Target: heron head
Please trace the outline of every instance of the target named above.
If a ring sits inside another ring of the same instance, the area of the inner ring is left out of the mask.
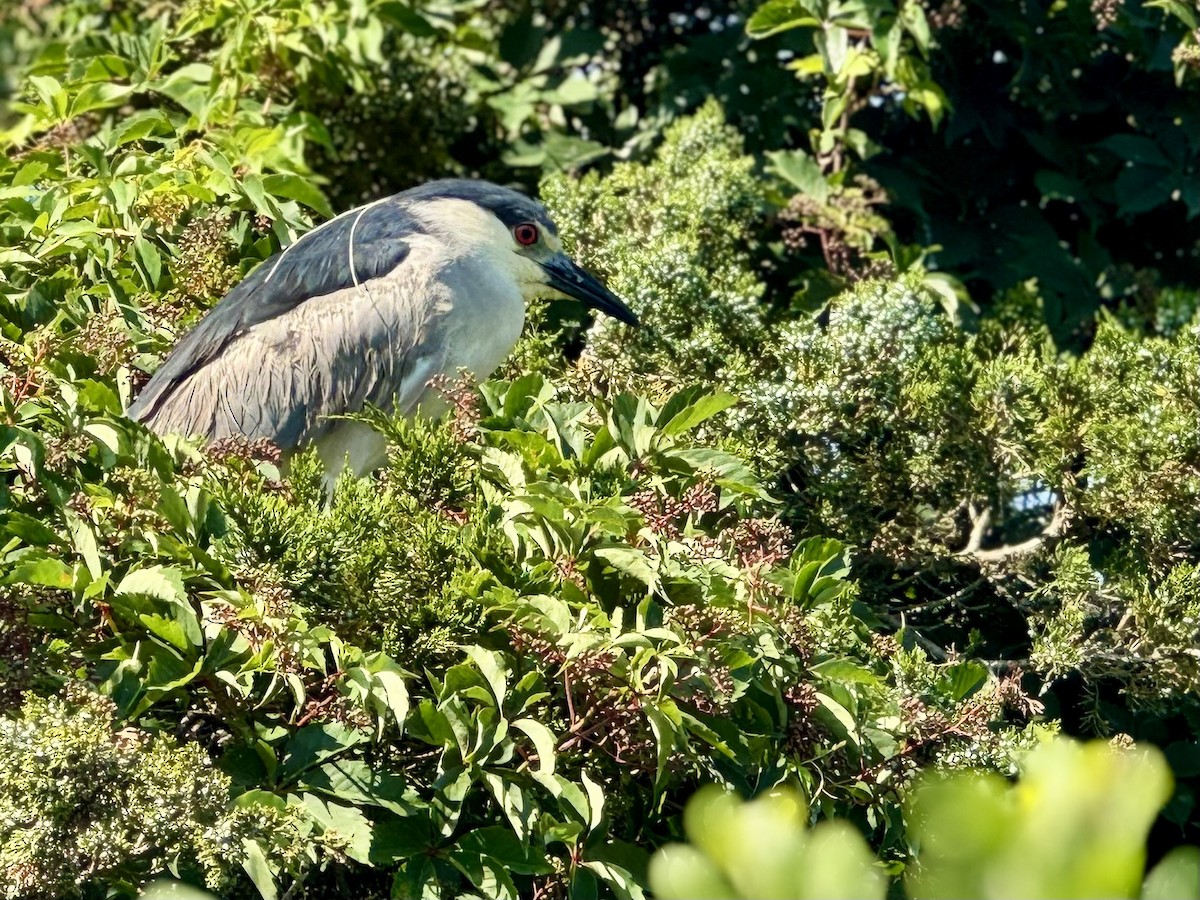
[[[527,299],[549,296],[562,295],[631,325],[640,324],[633,312],[595,276],[575,263],[564,251],[557,229],[543,205],[517,191],[484,181],[450,179],[431,183],[405,193],[433,213],[445,237],[453,239],[468,252],[484,256],[488,264],[516,281]]]

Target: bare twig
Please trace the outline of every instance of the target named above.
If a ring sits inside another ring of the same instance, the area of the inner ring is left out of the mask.
[[[903,617],[887,613],[880,613],[881,617],[898,631],[902,630],[912,635],[916,643],[938,662],[945,662],[949,657],[949,653],[944,649],[923,635],[915,628],[907,625]]]
[[[968,596],[981,586],[987,583],[986,579],[981,577],[950,594],[914,605],[903,607],[902,612],[907,616],[917,615],[932,612],[948,605],[958,605]]]

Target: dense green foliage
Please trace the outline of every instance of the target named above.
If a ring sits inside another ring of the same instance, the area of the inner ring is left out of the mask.
[[[1145,837],[1153,817],[1170,790],[1167,764],[1157,752],[1116,747],[1097,741],[1083,747],[1063,739],[1042,745],[1026,757],[1017,784],[979,773],[925,776],[909,795],[911,830],[921,849],[921,865],[905,874],[905,896],[940,898],[1077,897],[1190,897],[1200,888],[1197,848],[1177,848],[1142,880]],[[651,882],[659,896],[667,898],[726,897],[768,898],[885,897],[885,881],[858,832],[835,820],[804,828],[804,801],[785,791],[771,793],[747,805],[711,787],[692,800],[684,818],[691,845],[670,845],[657,853],[651,864]]]
[[[1150,820],[1150,857],[1199,839],[1200,353],[1195,276],[1197,11],[1188,3],[771,0],[680,4],[353,0],[25,0],[0,12],[0,461],[0,891],[6,896],[126,896],[164,872],[230,896],[644,896],[652,853],[683,835],[706,842],[683,809],[694,790],[711,782],[742,795],[794,790],[784,836],[842,891],[988,896],[1026,889],[967,881],[1034,849],[1075,861],[1118,845],[1122,881],[1093,883],[1087,862],[1045,891],[1132,895],[1141,883]],[[648,327],[582,321],[567,303],[543,305],[495,382],[442,384],[453,412],[444,423],[369,420],[389,437],[388,466],[327,496],[317,458],[235,439],[204,447],[151,435],[121,413],[172,341],[255,264],[332,212],[427,177],[475,173],[540,190],[573,254],[631,303]],[[1173,774],[1058,745],[1033,752],[1017,789],[1001,787],[1039,740],[1060,730],[1160,745]],[[960,855],[940,856],[932,774],[964,773],[951,794],[981,830]],[[1065,785],[1052,806],[1082,829],[1077,845],[1038,843],[1047,823],[1012,806],[1047,780]],[[1101,835],[1086,812],[1128,794],[1138,809]],[[1070,766],[1097,773],[1092,787],[1051,775]],[[714,856],[734,890],[759,890]],[[829,822],[806,838],[797,809]],[[1146,896],[1170,895],[1159,869]]]
[[[107,882],[132,891],[149,875],[190,865],[200,870],[208,886],[218,890],[241,871],[247,842],[285,870],[301,850],[302,824],[298,816],[248,797],[234,807],[229,804],[229,777],[213,771],[209,757],[197,743],[179,745],[164,735],[153,736],[132,726],[114,730],[114,704],[75,683],[66,688],[66,700],[29,698],[17,719],[0,719],[0,809],[4,810],[0,863],[4,864],[4,897],[53,896],[72,893],[79,882]]]

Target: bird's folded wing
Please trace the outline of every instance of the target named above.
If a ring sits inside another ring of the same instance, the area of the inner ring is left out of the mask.
[[[175,431],[211,437],[237,433],[271,437],[286,446],[310,429],[314,407],[331,413],[340,394],[376,396],[382,386],[368,367],[390,337],[393,357],[396,336],[374,332],[403,325],[403,302],[397,312],[394,293],[396,278],[410,250],[409,240],[423,229],[402,204],[391,199],[353,210],[319,227],[261,265],[233,289],[174,349],[129,409],[129,416],[144,421],[159,432]],[[374,322],[353,310],[362,305],[391,305],[389,313]],[[414,320],[407,325],[414,332],[423,326]]]

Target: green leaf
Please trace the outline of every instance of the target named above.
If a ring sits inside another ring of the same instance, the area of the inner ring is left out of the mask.
[[[418,38],[428,38],[435,37],[438,33],[431,21],[425,14],[420,11],[420,7],[394,0],[384,3],[379,6],[377,11],[381,17]]]
[[[1169,167],[1170,162],[1157,143],[1143,135],[1125,134],[1115,134],[1099,142],[1097,146],[1105,148],[1123,160],[1152,166]]]
[[[598,860],[584,861],[583,865],[597,874],[619,900],[644,900],[646,894],[631,873],[625,869],[612,863]]]
[[[40,75],[32,75],[28,80],[41,102],[51,113],[55,120],[64,121],[69,118],[68,109],[69,98],[61,83],[56,79],[50,76]]]
[[[499,709],[503,706],[507,693],[509,672],[505,659],[500,653],[478,646],[473,646],[468,650],[468,654],[486,680],[491,690],[495,703]]]
[[[662,428],[664,434],[676,436],[686,432],[736,404],[738,400],[736,396],[726,393],[718,392],[698,397],[685,408],[673,416]]]
[[[259,789],[251,789],[240,794],[232,801],[237,808],[250,808],[256,806],[264,806],[282,812],[287,809],[287,802],[285,798],[271,791]]]
[[[836,736],[840,739],[845,739],[856,745],[859,743],[857,735],[858,731],[857,723],[849,710],[824,692],[817,692],[816,696],[819,706],[817,713],[825,722],[831,726]]]
[[[116,392],[108,385],[93,379],[83,379],[77,383],[79,405],[83,408],[96,413],[108,413],[116,415],[121,415],[121,404]]]
[[[847,682],[867,685],[873,687],[882,687],[881,679],[869,670],[848,658],[835,658],[811,666],[811,671],[825,679],[842,682]]]
[[[4,515],[4,530],[9,534],[19,538],[26,544],[38,546],[62,545],[64,542],[56,532],[42,521],[19,511],[10,511]]]
[[[653,589],[659,584],[659,578],[656,570],[643,550],[624,547],[600,548],[592,552],[594,556],[610,565],[617,571],[628,575],[645,584],[648,588]]]
[[[131,594],[147,595],[170,603],[187,601],[187,597],[182,574],[177,568],[156,565],[137,570],[126,575],[117,586],[114,592],[116,595]]]
[[[19,583],[57,588],[70,588],[74,582],[72,570],[62,560],[52,557],[40,556],[31,559],[34,553],[21,558],[4,580],[5,584],[15,584]]]
[[[335,214],[323,192],[309,180],[301,176],[293,174],[269,174],[262,177],[262,185],[268,194],[298,201],[324,217],[331,218]]]
[[[1119,212],[1123,215],[1132,215],[1147,212],[1165,203],[1177,184],[1168,170],[1150,165],[1136,164],[1122,170],[1117,177],[1115,184],[1115,191]]]
[[[1194,8],[1181,0],[1149,0],[1144,4],[1149,7],[1156,7],[1165,10],[1185,23],[1189,30],[1195,31],[1200,26],[1198,22]]]
[[[586,769],[579,773],[588,799],[589,811],[588,827],[592,830],[598,829],[603,821],[605,802],[605,797],[601,786],[593,780]]]
[[[94,438],[98,445],[114,457],[122,455],[123,451],[127,449],[127,440],[122,430],[110,422],[99,420],[92,420],[85,425],[83,431],[90,437]]]
[[[12,178],[10,184],[14,187],[22,187],[36,184],[49,169],[48,163],[42,160],[33,160],[22,165]]]
[[[375,767],[362,760],[340,758],[328,761],[318,767],[308,769],[304,774],[299,786],[306,790],[320,792],[345,802],[370,805],[389,810],[399,816],[413,815],[419,810],[415,796],[410,796],[405,778],[400,774]]]
[[[556,87],[543,95],[543,100],[548,103],[569,106],[594,102],[599,96],[598,86],[581,73],[574,73]]]
[[[135,239],[134,246],[138,262],[145,277],[147,285],[151,288],[157,287],[161,278],[162,270],[162,261],[158,251],[150,241],[140,236]]]
[[[655,779],[656,785],[661,785],[668,768],[670,759],[682,739],[682,720],[673,701],[667,700],[660,703],[645,703],[642,710],[649,721],[656,742],[657,768]]]
[[[803,194],[823,202],[827,199],[829,192],[829,185],[818,163],[808,154],[798,150],[768,152],[767,157],[771,162],[770,171],[788,181]]]
[[[153,85],[153,90],[173,100],[190,113],[195,115],[200,113],[207,97],[209,84],[213,76],[213,66],[202,63],[191,63],[173,71],[167,78]]]
[[[538,754],[539,765],[538,769],[539,773],[548,775],[553,774],[555,768],[557,740],[553,732],[546,726],[540,722],[529,718],[523,718],[510,722],[513,727],[522,731],[531,739]]]
[[[526,875],[544,874],[553,870],[545,856],[532,847],[521,842],[510,829],[502,826],[488,826],[470,831],[459,840],[458,845],[461,849],[496,861],[515,873]]]
[[[375,824],[369,854],[371,865],[385,865],[426,853],[439,845],[440,839],[427,812],[402,818],[387,818]]]
[[[314,795],[303,795],[304,805],[314,819],[321,827],[326,840],[337,846],[350,858],[365,865],[371,862],[371,849],[374,837],[374,826],[361,810],[353,806],[324,801]]]
[[[931,31],[924,10],[918,3],[904,3],[900,8],[900,18],[906,29],[913,37],[920,52],[925,56],[928,52],[931,40]]]
[[[131,86],[115,84],[110,82],[96,82],[86,85],[76,94],[71,104],[71,117],[80,116],[98,109],[106,109],[118,106],[134,92]]]
[[[275,875],[269,862],[261,847],[256,841],[246,838],[243,842],[243,850],[242,863],[244,869],[259,892],[263,900],[277,900],[277,891]]]
[[[409,695],[403,676],[398,670],[387,669],[372,673],[372,679],[374,683],[383,694],[383,701],[399,728],[403,728],[409,709]]]
[[[198,625],[190,630],[176,618],[167,618],[157,614],[147,614],[143,613],[138,615],[138,619],[146,627],[149,632],[185,652],[189,651],[194,646],[199,646],[202,642],[203,638]]]
[[[279,774],[281,782],[285,783],[297,777],[306,770],[315,766],[330,758],[367,741],[368,737],[364,732],[336,723],[309,724],[296,731],[285,746],[285,752]]]
[[[945,667],[941,672],[940,682],[942,689],[946,691],[953,700],[959,701],[964,699],[985,682],[988,676],[988,669],[984,664],[973,660],[967,660]]]
[[[817,27],[822,23],[808,3],[801,0],[768,0],[753,13],[746,24],[746,34],[752,38],[761,39],[791,29],[801,27]]]
[[[1143,900],[1175,900],[1200,896],[1200,847],[1176,847],[1165,856],[1147,875],[1141,896]]]
[[[245,178],[239,183],[244,194],[250,201],[256,213],[271,218],[275,218],[276,210],[264,187],[264,179],[260,176],[252,175]]]
[[[172,134],[174,130],[165,115],[160,110],[141,110],[121,119],[113,128],[109,136],[108,146],[114,149],[133,142],[146,139],[152,135],[164,135]]]

